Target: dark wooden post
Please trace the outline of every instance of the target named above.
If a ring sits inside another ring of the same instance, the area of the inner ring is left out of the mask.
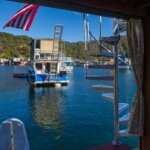
[[[144,40],[145,50],[144,48],[145,52],[144,57],[145,57],[144,66],[144,88],[145,104],[145,109],[144,126],[144,137],[143,135],[140,139],[140,150],[150,150],[150,17],[145,17],[143,18],[144,30]]]

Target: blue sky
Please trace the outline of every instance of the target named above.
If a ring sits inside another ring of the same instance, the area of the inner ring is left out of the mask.
[[[8,28],[2,29],[3,27],[6,23],[23,5],[22,3],[11,2],[6,0],[1,0],[0,11],[0,26],[1,32],[6,32],[11,33],[17,35],[26,35],[35,38],[46,38],[51,37],[52,39],[54,32],[54,25],[57,24],[63,24],[64,28],[63,35],[63,39],[67,41],[83,41],[84,39],[83,18],[82,13],[78,13],[64,10],[51,8],[45,7],[40,7],[34,20],[29,31],[26,31],[18,29],[12,28]],[[90,25],[90,29],[93,34],[97,39],[99,35],[99,16],[90,15],[89,17]],[[102,17],[102,21],[103,19],[102,35],[104,36],[111,35],[112,31],[112,23],[111,18]]]

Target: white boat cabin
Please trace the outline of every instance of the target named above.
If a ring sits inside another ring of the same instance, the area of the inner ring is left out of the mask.
[[[66,66],[64,62],[60,61],[37,61],[33,62],[33,67],[36,74],[46,74],[44,73],[53,74],[59,74],[64,73],[62,74],[66,73]]]

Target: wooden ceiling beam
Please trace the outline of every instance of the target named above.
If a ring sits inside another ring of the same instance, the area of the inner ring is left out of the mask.
[[[136,7],[136,8],[141,9],[143,9],[147,7],[150,7],[150,1],[147,2],[138,4]]]
[[[128,16],[132,15],[130,16],[135,16],[139,17],[144,15],[145,12],[142,10],[138,10],[134,9],[133,11],[133,5],[130,4],[130,5],[126,3],[120,3],[116,4],[116,2],[114,5],[113,1],[99,2],[96,3],[95,1],[91,0],[89,0],[88,3],[86,3],[82,1],[75,1],[74,5],[75,4],[83,6],[91,7],[100,9],[113,12],[118,13],[122,13],[120,14]]]
[[[57,8],[64,9],[86,13],[90,13],[98,15],[113,17],[124,17],[122,18],[131,17],[142,17],[146,15],[146,12],[142,9],[133,8],[131,3],[128,4],[128,0],[111,0],[112,1],[104,0],[90,0],[86,1],[72,0],[10,0],[13,1],[28,3],[33,3],[44,6]],[[114,1],[116,2],[118,1],[118,4],[114,3]]]

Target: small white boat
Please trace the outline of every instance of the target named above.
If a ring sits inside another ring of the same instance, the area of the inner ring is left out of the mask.
[[[23,122],[22,122],[19,120],[14,118],[10,118],[12,119],[9,119],[3,122],[2,123],[0,127],[0,150],[30,150],[29,145],[29,144],[26,133],[25,128]]]
[[[64,62],[66,66],[66,69],[67,73],[71,73],[73,70],[73,61],[71,57],[62,57],[60,60]]]
[[[129,63],[125,62],[119,62],[118,65],[118,69],[130,69],[130,67]]]
[[[128,59],[123,55],[119,54],[118,57],[118,68],[121,69],[130,69],[131,64],[129,60],[130,59]]]

